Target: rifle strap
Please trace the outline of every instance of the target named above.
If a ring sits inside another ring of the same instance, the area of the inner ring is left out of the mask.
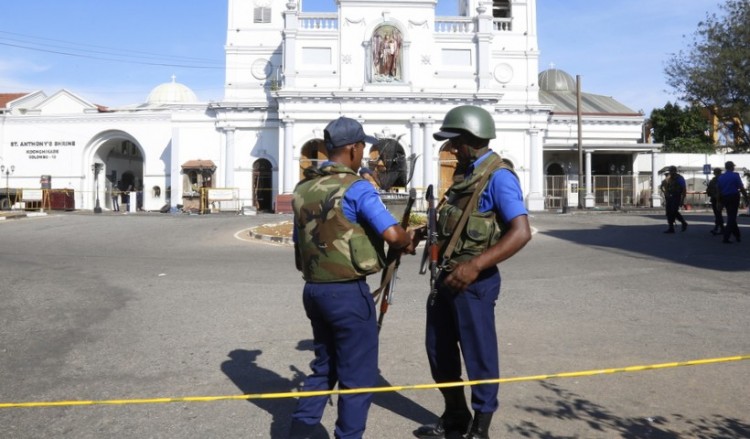
[[[455,246],[464,229],[469,217],[475,208],[480,193],[483,192],[485,184],[486,184],[493,172],[486,172],[478,182],[472,195],[455,228],[453,229],[451,238],[447,245],[446,245],[442,260],[445,261],[449,261],[455,248]]]

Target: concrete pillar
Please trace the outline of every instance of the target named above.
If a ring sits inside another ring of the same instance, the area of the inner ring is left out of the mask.
[[[660,184],[658,174],[658,170],[656,166],[656,154],[653,150],[651,153],[651,169],[652,167],[651,176],[651,201],[652,207],[661,207],[661,198],[659,190]]]
[[[283,184],[280,193],[287,194],[291,194],[294,188],[294,168],[293,149],[294,127],[294,120],[290,119],[283,120],[284,130],[284,141],[283,156],[281,160],[283,168]]]
[[[234,187],[234,171],[235,143],[235,127],[224,127],[225,141],[225,163],[224,170],[225,174],[224,185],[226,188],[230,188]]]
[[[595,197],[593,191],[592,164],[592,151],[586,151],[585,156],[585,171],[586,193],[584,201],[584,208],[591,208],[595,207]]]
[[[527,209],[530,211],[544,211],[543,183],[544,174],[543,165],[543,148],[540,139],[540,130],[536,129],[529,129],[528,133],[530,141],[530,160],[529,167],[530,185],[527,200]]]
[[[434,169],[436,165],[436,160],[433,151],[433,144],[434,140],[432,136],[434,130],[432,121],[424,122],[423,133],[422,155],[424,159],[423,166],[424,173],[423,178],[425,187],[431,184],[435,185],[435,189],[437,189],[438,182],[434,176]]]
[[[429,159],[424,154],[424,148],[421,141],[422,135],[419,122],[412,120],[411,122],[411,152],[418,155],[419,157],[415,163],[415,167],[410,186],[412,188],[419,188],[426,187],[424,176],[424,162]]]

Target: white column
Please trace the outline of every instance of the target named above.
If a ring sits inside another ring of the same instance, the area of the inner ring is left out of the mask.
[[[183,177],[181,165],[180,148],[180,130],[176,128],[172,128],[172,141],[170,147],[170,184],[171,188],[170,203],[170,207],[176,207],[177,204],[183,204],[182,195],[183,197]]]
[[[659,187],[658,170],[656,164],[656,154],[653,150],[651,153],[651,184],[652,188],[651,195],[651,199],[652,207],[661,207],[661,199],[659,191]]]
[[[234,165],[235,149],[235,127],[224,127],[225,139],[225,167],[224,165],[225,178],[224,185],[226,188],[230,188],[234,187],[234,175],[235,169]]]
[[[293,151],[294,120],[290,119],[283,120],[284,130],[284,142],[283,157],[281,161],[283,169],[283,184],[280,193],[287,194],[292,193],[294,186],[294,182],[293,178],[294,174],[293,170],[294,166]]]
[[[530,183],[529,192],[527,198],[527,209],[530,211],[544,211],[543,182],[544,175],[543,164],[543,148],[540,139],[540,130],[536,129],[529,129],[528,133],[530,140],[530,158],[529,169]]]
[[[485,4],[480,3],[477,9],[478,14],[477,21],[477,31],[476,35],[477,55],[477,70],[478,86],[479,90],[483,90],[489,88],[491,83],[490,60],[491,56],[490,43],[491,45],[493,26],[492,11],[488,9]]]
[[[284,57],[283,61],[284,71],[284,80],[283,82],[284,88],[294,88],[296,84],[297,71],[296,62],[297,53],[296,52],[296,45],[298,32],[299,18],[299,11],[296,9],[295,2],[287,2],[287,9],[284,13],[285,26],[283,31],[284,39],[284,46],[283,51]]]
[[[435,185],[436,192],[438,183],[434,177],[435,158],[433,152],[433,140],[432,136],[433,132],[433,121],[424,122],[423,131],[422,155],[424,159],[423,166],[424,173],[423,178],[425,187],[431,184]]]
[[[426,187],[424,179],[424,162],[429,159],[424,154],[424,149],[421,140],[422,137],[420,129],[420,123],[412,120],[411,123],[411,152],[419,156],[414,165],[415,167],[410,186],[412,188],[417,188]]]
[[[584,208],[591,208],[595,207],[595,197],[593,193],[592,163],[592,151],[586,151],[585,156],[585,177],[586,193],[584,201]]]

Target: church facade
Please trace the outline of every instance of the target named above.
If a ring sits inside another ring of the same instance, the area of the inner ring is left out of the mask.
[[[598,203],[594,194],[577,190],[578,175],[585,176],[585,187],[592,188],[594,175],[637,175],[649,172],[639,186],[648,187],[656,180],[656,153],[661,145],[639,143],[644,117],[609,97],[577,92],[574,79],[556,68],[540,73],[535,0],[459,0],[458,17],[435,16],[435,0],[339,0],[336,13],[305,12],[302,1],[228,0],[225,92],[222,101],[201,103],[188,87],[173,80],[155,88],[143,104],[111,109],[95,105],[64,89],[48,97],[44,92],[0,96],[0,158],[16,167],[10,178],[13,187],[38,188],[40,176],[50,176],[51,188],[70,188],[76,192],[76,208],[93,209],[98,199],[105,210],[113,207],[109,200],[113,189],[140,191],[143,210],[194,206],[202,188],[216,189],[215,207],[222,210],[251,206],[263,211],[282,211],[304,167],[325,159],[322,130],[329,121],[343,115],[360,120],[366,131],[382,140],[368,152],[375,166],[387,143],[411,158],[408,185],[421,190],[431,183],[444,190],[449,185],[456,158],[431,136],[439,128],[445,112],[458,105],[472,104],[486,108],[495,118],[497,133],[490,147],[515,165],[529,211],[550,209],[549,174],[564,177],[564,192],[585,195],[588,208]],[[652,169],[638,169],[645,153],[650,153]],[[658,203],[658,196],[646,201]]]

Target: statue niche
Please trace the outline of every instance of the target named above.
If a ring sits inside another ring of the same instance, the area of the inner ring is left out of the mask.
[[[372,51],[372,82],[380,83],[385,82],[398,82],[402,81],[402,43],[403,39],[401,31],[393,25],[382,25],[375,29],[373,33],[371,45]]]

